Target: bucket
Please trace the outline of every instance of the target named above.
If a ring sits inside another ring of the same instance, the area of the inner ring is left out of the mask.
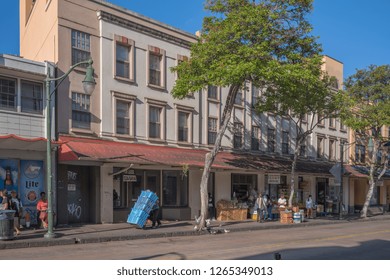
[[[293,212],[293,222],[296,223],[301,223],[301,214],[299,212],[295,212],[294,214]]]
[[[1,211],[0,212],[0,240],[7,240],[14,239],[14,218],[15,210],[3,210]]]
[[[300,210],[301,220],[301,222],[304,222],[305,220],[304,210]]]

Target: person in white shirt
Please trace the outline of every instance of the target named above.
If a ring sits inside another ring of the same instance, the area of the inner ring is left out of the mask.
[[[306,201],[307,217],[307,218],[311,219],[312,218],[313,210],[312,212],[313,206],[313,202],[312,197],[310,194]]]
[[[287,201],[285,197],[284,198],[284,194],[281,194],[280,198],[278,200],[278,205],[280,210],[285,210],[287,203]]]

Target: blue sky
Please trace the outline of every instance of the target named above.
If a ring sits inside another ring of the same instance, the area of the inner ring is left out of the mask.
[[[388,14],[390,10],[390,0],[314,0],[314,11],[309,17],[314,29],[313,33],[319,37],[319,41],[323,46],[323,53],[328,55],[344,63],[344,78],[353,74],[356,69],[366,68],[370,64],[380,65],[385,64],[390,64],[390,24],[388,20]],[[110,0],[110,2],[192,33],[200,29],[205,12],[203,8],[203,0]],[[0,16],[0,53],[19,54],[19,23],[18,19],[19,7],[19,0],[1,1],[2,11],[8,11]]]

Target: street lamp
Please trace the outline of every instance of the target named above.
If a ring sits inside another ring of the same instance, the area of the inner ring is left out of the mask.
[[[51,111],[50,107],[51,101],[51,97],[56,91],[59,86],[66,77],[77,67],[83,64],[88,64],[86,71],[86,75],[83,81],[83,86],[85,94],[91,94],[93,91],[96,83],[94,77],[94,70],[92,66],[93,63],[92,58],[86,61],[82,61],[71,66],[69,70],[63,75],[59,77],[55,78],[50,78],[50,74],[48,69],[47,72],[45,81],[46,89],[46,135],[47,139],[46,152],[46,180],[48,196],[48,207],[47,211],[48,215],[48,230],[43,237],[48,238],[54,238],[55,236],[53,229],[53,217],[52,184],[52,172],[51,167],[52,163],[51,152]],[[51,93],[50,90],[50,84],[55,81],[59,81]]]

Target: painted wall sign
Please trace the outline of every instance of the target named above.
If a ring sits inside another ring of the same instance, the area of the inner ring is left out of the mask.
[[[268,184],[280,184],[281,180],[281,176],[278,174],[268,174]]]

